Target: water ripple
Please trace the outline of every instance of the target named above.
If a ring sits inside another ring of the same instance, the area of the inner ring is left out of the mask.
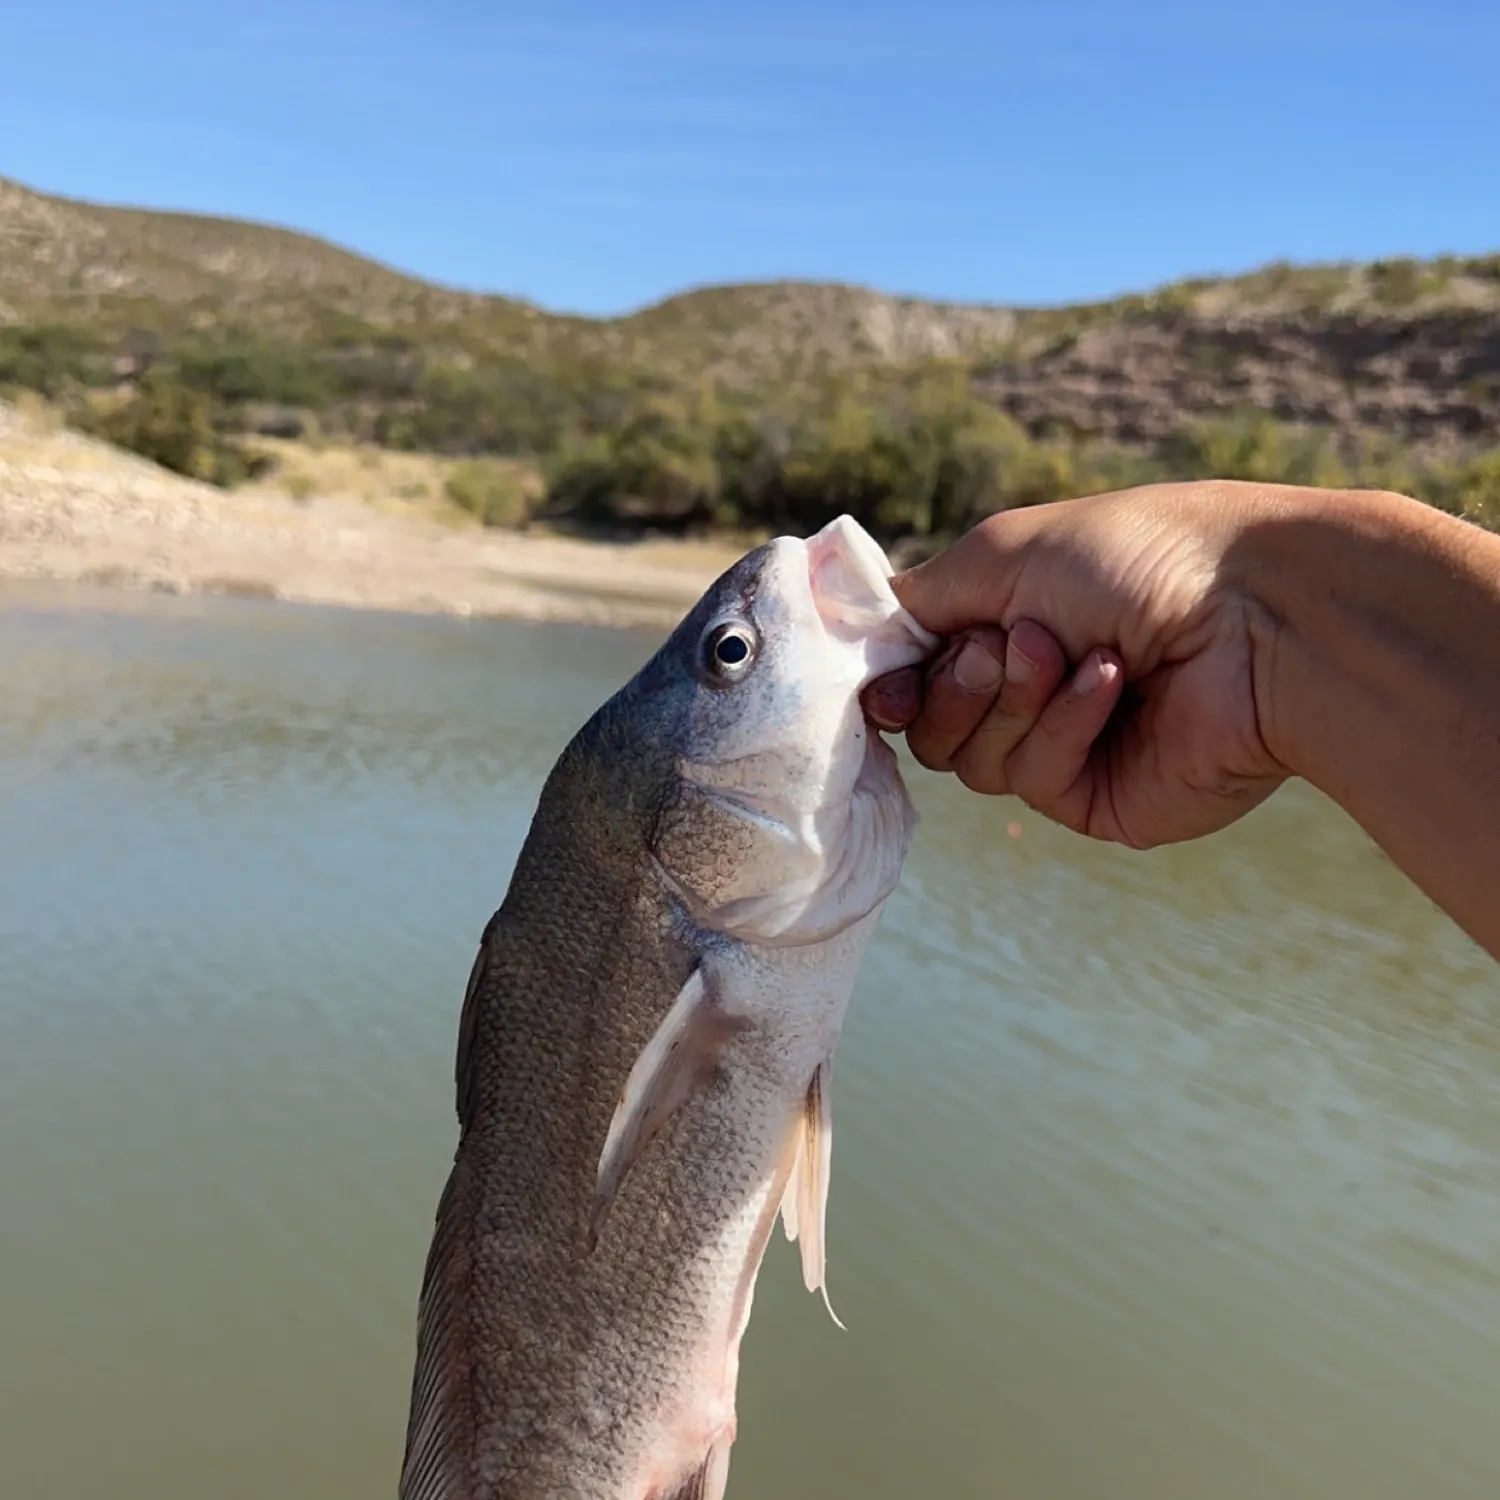
[[[1500,1483],[1500,1019],[1495,970],[1335,812],[1296,788],[1218,841],[1139,857],[1089,845],[1018,810],[914,772],[923,825],[854,999],[834,1084],[835,1169],[829,1228],[831,1295],[850,1331],[833,1329],[779,1236],[771,1249],[745,1354],[734,1493],[896,1500],[925,1493],[1165,1500],[1489,1497]],[[646,655],[648,637],[162,599],[115,611],[66,605],[0,614],[0,1129],[0,1268],[11,1286],[0,1365],[0,1440],[16,1492],[59,1500],[101,1488],[130,1500],[216,1493],[237,1500],[391,1493],[405,1417],[417,1283],[453,1135],[452,1067],[458,1008],[479,931],[501,897],[542,777],[575,727]]]

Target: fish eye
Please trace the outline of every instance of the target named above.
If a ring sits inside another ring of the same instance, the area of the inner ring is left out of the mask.
[[[704,640],[704,665],[710,678],[717,683],[726,684],[740,680],[753,664],[759,646],[756,634],[748,624],[737,620],[719,624],[706,633]]]

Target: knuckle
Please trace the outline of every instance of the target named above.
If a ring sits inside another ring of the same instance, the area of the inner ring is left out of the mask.
[[[1039,785],[1023,771],[1011,778],[1010,792],[1028,808],[1051,817],[1051,808],[1056,799],[1048,789]]]
[[[1002,709],[1017,718],[1034,721],[1054,698],[1058,684],[1046,674],[1038,672],[1025,682],[1017,682],[1011,679],[1006,680],[998,703]]]
[[[924,705],[924,716],[940,735],[956,740],[964,738],[982,721],[991,708],[993,699],[990,694],[966,692],[947,676],[933,682]]]
[[[1066,783],[1071,777],[1062,778],[1055,754],[1046,746],[1038,747],[1034,742],[1029,748],[1032,753],[1017,755],[1009,767],[1011,784],[1015,795],[1033,809],[1044,812],[1057,798],[1056,784],[1060,779]]]
[[[1048,748],[1047,753],[1031,756],[1019,762],[1013,769],[1012,781],[1016,794],[1031,808],[1049,817],[1060,818],[1059,811],[1082,770],[1080,758]]]
[[[995,546],[1009,523],[1005,519],[1005,510],[999,510],[993,512],[973,527],[970,534],[980,543],[986,546]]]
[[[1035,715],[1017,711],[1014,706],[1006,704],[1003,699],[997,701],[984,716],[970,738],[981,746],[986,757],[1003,758],[1011,754],[1033,731],[1036,721]]]
[[[907,745],[914,759],[925,769],[936,772],[944,772],[950,769],[948,748],[924,734],[915,734],[909,730],[907,734]]]
[[[966,746],[952,758],[952,770],[960,782],[970,791],[983,795],[997,796],[1006,794],[1010,789],[1004,758],[996,755],[972,753]]]
[[[1039,718],[1040,707],[1017,701],[1013,695],[1002,692],[985,717],[983,728],[987,734],[998,735],[1017,741],[1028,734]]]
[[[951,746],[966,739],[976,731],[985,718],[987,706],[984,702],[976,703],[951,702],[934,704],[930,719],[935,736]]]

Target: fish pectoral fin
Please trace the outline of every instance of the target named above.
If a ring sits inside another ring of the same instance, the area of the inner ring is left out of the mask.
[[[723,1500],[727,1486],[731,1439],[726,1435],[711,1448],[703,1464],[686,1480],[674,1489],[653,1494],[649,1500]]]
[[[799,1242],[804,1282],[808,1290],[821,1292],[827,1310],[838,1328],[845,1328],[830,1304],[826,1284],[825,1223],[831,1168],[831,1059],[825,1059],[812,1076],[793,1135],[794,1161],[781,1204],[781,1214],[787,1239]]]
[[[644,1148],[710,1078],[726,1045],[752,1023],[726,1010],[700,964],[689,977],[661,1023],[633,1065],[617,1105],[599,1158],[588,1232],[588,1248],[592,1253],[604,1220],[626,1176]]]

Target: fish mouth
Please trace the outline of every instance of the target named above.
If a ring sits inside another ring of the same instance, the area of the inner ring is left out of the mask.
[[[806,541],[809,586],[816,611],[831,637],[863,649],[865,671],[858,687],[884,674],[921,661],[936,649],[940,638],[924,628],[899,604],[889,582],[894,571],[880,545],[847,513],[829,523]]]

